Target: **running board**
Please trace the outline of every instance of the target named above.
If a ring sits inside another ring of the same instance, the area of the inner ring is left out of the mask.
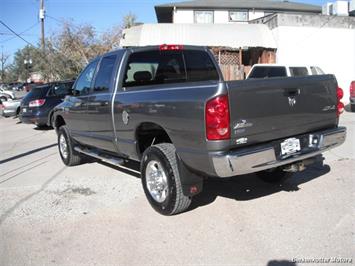
[[[80,153],[82,153],[91,157],[93,157],[107,163],[112,164],[110,165],[121,166],[123,163],[124,165],[124,160],[119,158],[115,158],[107,156],[103,156],[99,154],[98,153],[88,149],[83,149],[77,146],[73,148],[75,149],[74,150]]]

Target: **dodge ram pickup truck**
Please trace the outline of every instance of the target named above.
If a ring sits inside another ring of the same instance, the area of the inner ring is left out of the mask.
[[[193,197],[202,191],[204,178],[209,177],[223,178],[255,173],[265,181],[280,182],[293,173],[304,169],[315,161],[322,153],[343,143],[346,137],[346,128],[338,126],[339,116],[344,108],[341,99],[343,94],[333,75],[324,75],[304,77],[287,77],[226,82],[211,52],[205,47],[174,45],[126,48],[110,52],[90,62],[74,83],[71,94],[54,111],[54,123],[58,136],[59,153],[65,165],[72,166],[82,163],[88,156],[115,165],[122,165],[131,160],[140,162],[141,180],[146,197],[153,208],[163,215],[170,215],[185,211],[189,206]]]

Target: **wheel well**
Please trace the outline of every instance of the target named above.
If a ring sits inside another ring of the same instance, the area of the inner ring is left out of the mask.
[[[161,143],[172,143],[172,142],[169,136],[165,130],[160,126],[154,123],[143,123],[136,129],[137,151],[140,157],[143,153],[149,146]]]
[[[57,116],[55,120],[55,124],[54,125],[56,129],[58,129],[62,126],[66,124],[62,116]]]

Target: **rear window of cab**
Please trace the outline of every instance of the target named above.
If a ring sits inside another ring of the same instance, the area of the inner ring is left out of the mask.
[[[123,87],[130,87],[160,84],[181,83],[186,82],[209,81],[219,81],[219,75],[217,69],[208,53],[204,51],[192,50],[169,50],[167,51],[152,51],[136,52],[130,55],[124,77]]]

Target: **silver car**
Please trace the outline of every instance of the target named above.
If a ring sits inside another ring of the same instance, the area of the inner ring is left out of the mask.
[[[3,107],[2,114],[5,117],[18,116],[20,112],[20,106],[21,100],[10,100],[2,102]]]

